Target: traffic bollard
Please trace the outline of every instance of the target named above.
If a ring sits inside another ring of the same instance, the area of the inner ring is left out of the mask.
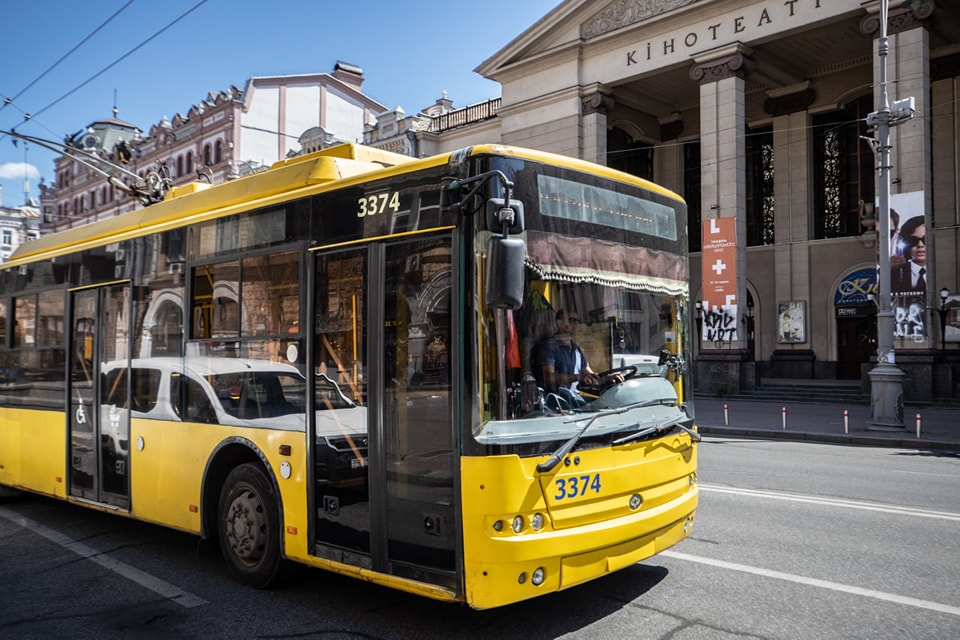
[[[848,435],[848,429],[849,417],[848,410],[844,410],[844,433]]]
[[[917,412],[916,417],[916,437],[919,438],[921,437],[921,414]]]
[[[724,422],[725,426],[729,426],[729,424],[728,405],[724,403],[723,411],[724,409]]]
[[[782,422],[784,431],[787,427],[787,411],[786,407],[782,407]]]

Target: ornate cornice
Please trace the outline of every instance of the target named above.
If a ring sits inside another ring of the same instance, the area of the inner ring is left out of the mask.
[[[915,28],[928,26],[926,22],[933,14],[936,8],[934,0],[914,0],[910,3],[905,3],[898,8],[891,11],[888,16],[888,35],[904,32]],[[860,25],[861,33],[872,36],[880,30],[880,13],[871,13],[862,18]]]
[[[605,114],[615,106],[615,101],[611,96],[598,92],[588,95],[581,98],[583,115],[590,115],[598,113]]]
[[[669,11],[697,2],[699,0],[615,0],[580,26],[580,34],[583,39],[590,39]]]
[[[689,71],[690,78],[702,85],[732,77],[745,78],[752,69],[752,61],[740,51],[726,57],[695,64]]]

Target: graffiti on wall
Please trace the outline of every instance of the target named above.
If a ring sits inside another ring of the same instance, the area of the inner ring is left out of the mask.
[[[721,343],[737,340],[737,306],[705,306],[703,312],[703,340],[707,342]]]
[[[924,299],[919,296],[896,294],[893,297],[894,333],[896,338],[912,339],[916,341],[923,341],[927,334],[925,323],[925,308]]]

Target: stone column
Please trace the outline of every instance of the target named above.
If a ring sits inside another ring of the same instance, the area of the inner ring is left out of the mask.
[[[614,107],[614,100],[606,89],[599,84],[585,89],[581,97],[582,113],[582,145],[581,158],[590,161],[607,166],[607,112]]]
[[[814,102],[815,94],[807,82],[767,91],[764,110],[773,116],[773,139],[776,170],[774,174],[775,220],[775,299],[771,301],[769,318],[778,318],[777,301],[813,301],[810,279],[811,268],[808,241],[811,237],[813,207],[811,201],[812,166],[811,155],[811,133],[807,108]],[[815,377],[815,357],[809,341],[799,344],[780,344],[776,337],[770,365],[771,377]],[[812,331],[813,317],[808,313],[807,324],[808,336]],[[772,333],[779,334],[778,328]]]
[[[702,341],[696,364],[696,371],[700,390],[709,393],[736,393],[756,387],[756,375],[741,319],[746,313],[746,175],[745,140],[745,75],[750,71],[749,48],[737,43],[695,57],[689,75],[700,84],[701,180],[701,220],[732,219],[735,239],[736,286],[730,287],[723,307],[704,309],[705,326],[707,320],[737,331],[730,339],[719,342]],[[709,239],[705,233],[703,241],[705,248]],[[719,230],[725,225],[717,224]]]
[[[745,76],[750,70],[749,47],[736,43],[696,57],[695,64],[690,71],[690,77],[700,83],[701,179],[701,221],[716,218],[734,218],[736,233],[736,265],[737,273],[736,298],[732,301],[730,310],[738,330],[735,339],[720,347],[724,349],[746,350],[748,346],[744,338],[740,317],[746,309],[746,167],[745,144]]]

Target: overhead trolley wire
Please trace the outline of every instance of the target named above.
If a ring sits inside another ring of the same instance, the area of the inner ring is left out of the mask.
[[[17,99],[31,88],[67,58],[88,41],[115,18],[132,4],[136,0],[129,0],[121,7],[72,48],[15,95],[11,98],[4,97],[3,103],[0,107],[0,111]]]
[[[160,35],[172,27],[207,2],[207,0],[201,0],[163,27],[115,60],[52,102],[32,114],[24,113],[24,120],[31,120],[35,118],[71,95],[94,80],[119,63],[124,60]]]
[[[47,105],[32,115],[34,117],[46,111],[71,95],[97,78],[110,69],[118,64],[186,17],[208,1],[206,0],[201,0],[192,7],[186,11],[162,28],[115,60],[87,79],[57,99]]]

